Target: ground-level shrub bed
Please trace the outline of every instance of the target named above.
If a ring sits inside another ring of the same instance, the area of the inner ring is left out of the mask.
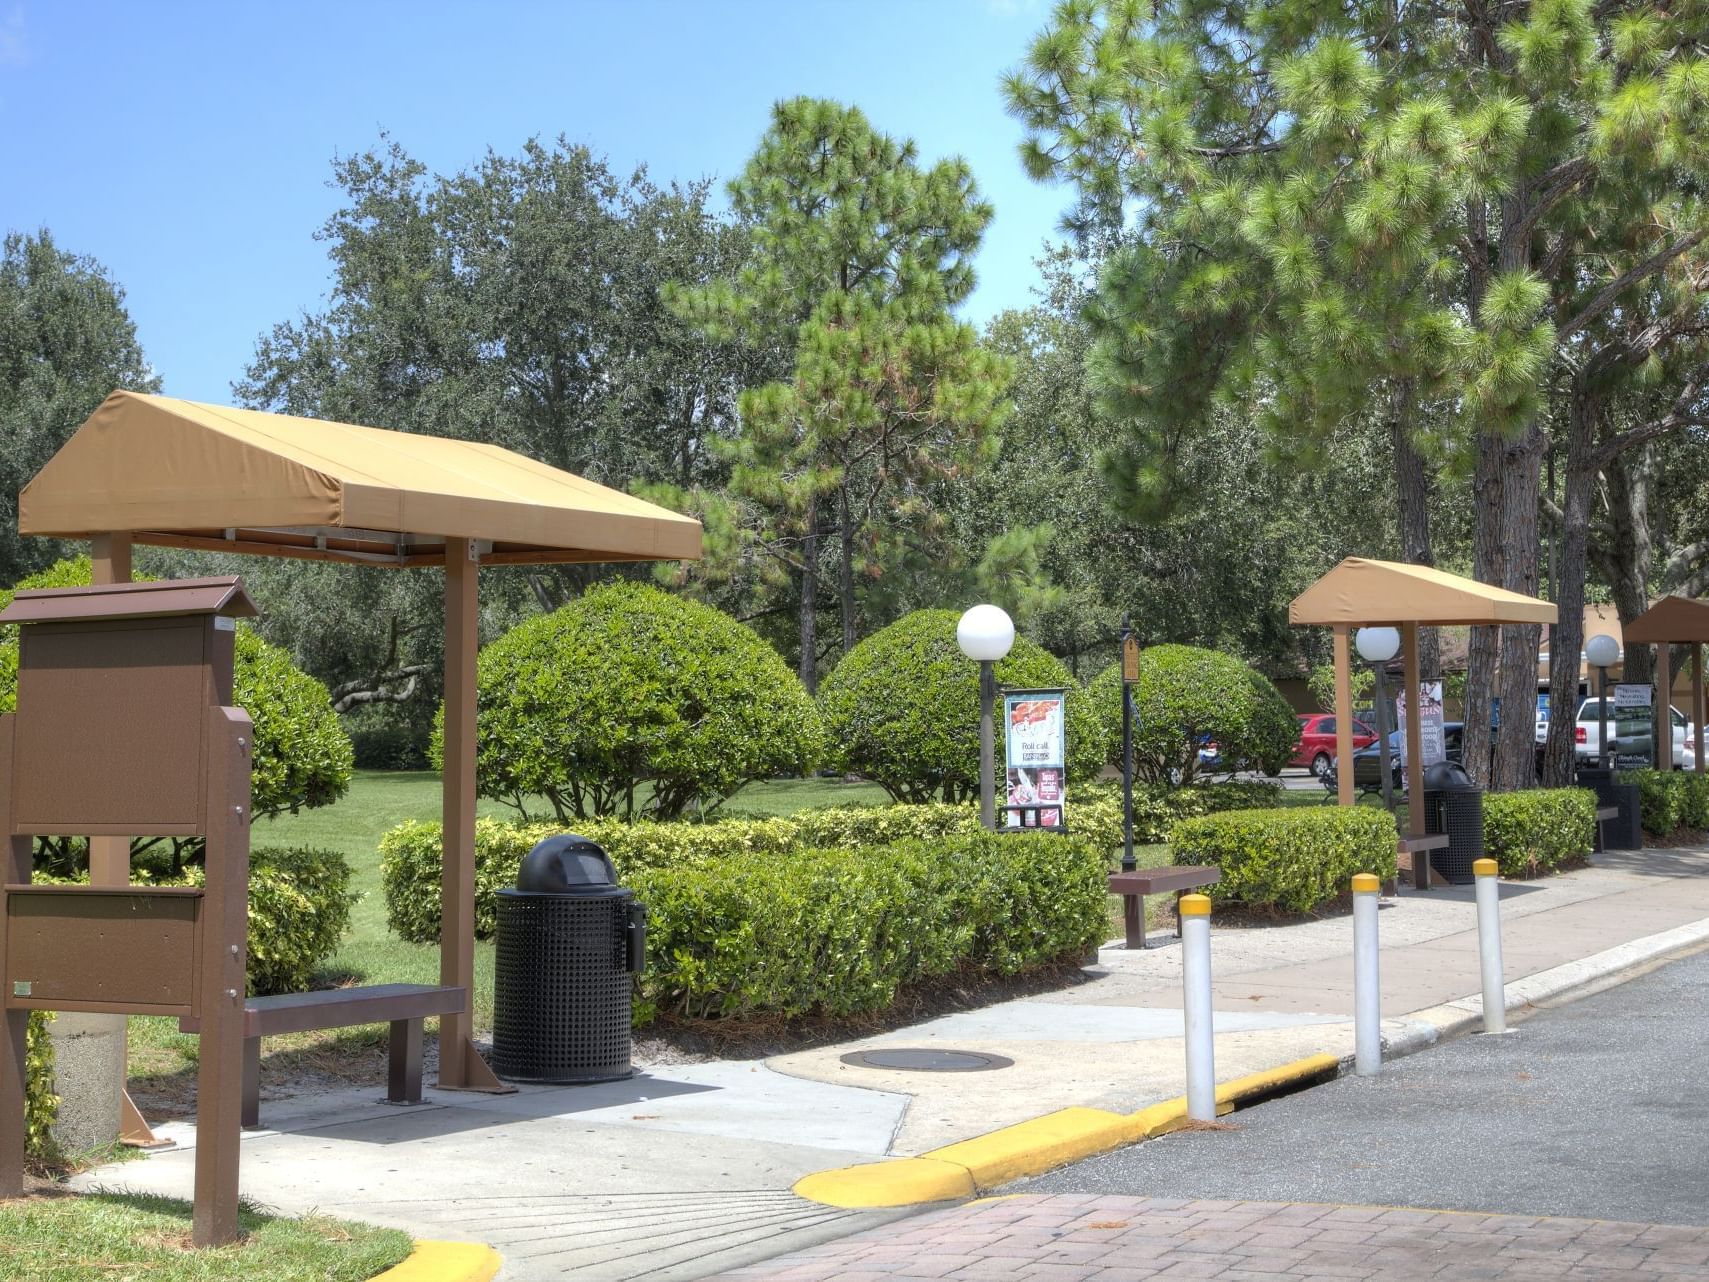
[[[1700,775],[1694,771],[1662,771],[1651,768],[1620,772],[1619,782],[1638,785],[1640,794],[1640,819],[1643,830],[1652,837],[1665,837],[1680,828],[1702,831],[1709,830],[1709,775]]]
[[[649,909],[648,969],[639,984],[638,1024],[660,1013],[686,1018],[855,1014],[884,1008],[904,985],[957,972],[1011,975],[1031,966],[1086,954],[1104,935],[1106,853],[1082,837],[1050,833],[992,834],[978,830],[829,846],[802,845],[801,831],[789,820],[701,825],[580,825],[612,855],[621,879]],[[392,928],[410,940],[438,937],[440,832],[437,824],[406,824],[382,840],[382,867]],[[552,829],[485,820],[477,825],[476,934],[489,937],[495,927],[496,890],[513,883],[520,856]],[[805,826],[817,839],[836,829],[843,819],[824,812]]]
[[[1352,875],[1370,872],[1385,880],[1396,876],[1397,831],[1393,817],[1384,811],[1359,806],[1241,810],[1183,820],[1174,826],[1170,838],[1177,865],[1217,865],[1222,879],[1207,891],[1216,902],[1291,912],[1308,912],[1334,902],[1349,892]]]
[[[1486,794],[1483,800],[1483,830],[1486,856],[1496,860],[1503,877],[1529,877],[1551,872],[1566,862],[1587,855],[1594,847],[1596,798],[1592,790],[1576,788],[1562,788]]]
[[[613,819],[578,821],[575,830],[606,849],[625,878],[652,867],[678,867],[740,854],[815,849],[869,848],[980,832],[977,808],[972,805],[935,803],[918,805],[844,806],[800,811],[788,817],[725,819],[713,822],[631,823]],[[406,942],[432,943],[439,939],[442,833],[437,821],[411,821],[387,832],[380,840],[382,880],[390,929]],[[1175,822],[1187,817],[1276,803],[1281,787],[1268,783],[1230,783],[1188,788],[1135,787],[1135,844],[1163,843]],[[561,825],[481,819],[476,824],[476,937],[493,936],[497,890],[513,884],[520,860],[536,842],[563,831]],[[1076,790],[1068,805],[1071,834],[1108,855],[1122,844],[1122,804],[1119,786],[1098,785]]]

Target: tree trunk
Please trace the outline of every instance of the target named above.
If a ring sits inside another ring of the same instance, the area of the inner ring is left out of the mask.
[[[1546,787],[1568,786],[1573,780],[1576,761],[1575,732],[1583,627],[1589,515],[1597,473],[1592,459],[1599,406],[1589,389],[1576,380],[1571,396],[1565,491],[1562,501],[1562,518],[1553,551],[1558,619],[1550,638],[1550,717],[1543,768],[1543,782]]]
[[[1390,422],[1394,464],[1398,487],[1398,519],[1403,560],[1423,566],[1434,566],[1430,533],[1429,511],[1434,491],[1433,479],[1422,457],[1414,447],[1411,428],[1412,388],[1410,380],[1397,380],[1391,389]],[[1437,628],[1419,628],[1420,673],[1426,678],[1441,677],[1440,641]]]
[[[1481,435],[1473,482],[1474,518],[1474,578],[1487,584],[1501,584],[1506,569],[1501,539],[1504,442],[1497,436]],[[1496,652],[1496,628],[1472,627],[1470,631],[1464,717],[1462,764],[1475,783],[1488,786],[1491,755],[1490,730],[1490,695],[1494,687]]]
[[[855,613],[853,555],[854,532],[851,527],[847,483],[839,487],[839,514],[840,548],[839,591],[842,633],[842,651],[845,655],[855,646]]]
[[[1493,774],[1495,787],[1506,791],[1536,786],[1535,721],[1540,624],[1505,625],[1501,630],[1500,688],[1502,713]],[[1539,548],[1539,506],[1541,471],[1547,436],[1540,423],[1533,422],[1518,441],[1506,448],[1501,527],[1505,559],[1504,588],[1535,597],[1538,588]]]
[[[1615,458],[1604,471],[1607,489],[1606,537],[1600,541],[1598,563],[1609,583],[1622,629],[1649,608],[1649,581],[1653,554],[1648,507],[1653,471],[1653,452],[1647,448]],[[1655,674],[1653,648],[1645,644],[1628,648],[1623,659],[1623,681],[1635,683],[1651,682]]]
[[[809,695],[816,694],[817,666],[816,600],[819,571],[819,557],[816,497],[809,496],[804,517],[806,533],[802,546],[801,589],[799,608],[799,676]]]

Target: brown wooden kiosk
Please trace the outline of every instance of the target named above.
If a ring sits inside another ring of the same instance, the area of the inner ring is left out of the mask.
[[[19,592],[0,620],[20,626],[17,711],[0,719],[0,833],[8,843],[0,885],[0,1111],[0,1196],[16,1196],[22,1185],[26,1015],[32,1009],[173,1015],[197,1021],[200,1037],[193,1240],[203,1246],[233,1241],[238,1229],[239,1079],[242,1070],[251,774],[251,719],[232,704],[235,620],[257,612],[237,579],[227,578]],[[200,888],[32,884],[32,842],[39,835],[115,836],[132,833],[205,838],[205,882]]]
[[[1670,715],[1672,680],[1670,647],[1674,644],[1689,644],[1692,648],[1691,720],[1694,728],[1695,770],[1704,772],[1704,689],[1702,671],[1705,641],[1709,641],[1709,602],[1667,595],[1622,629],[1624,644],[1654,644],[1656,649],[1655,764],[1658,769],[1672,769]]]
[[[440,1019],[438,1086],[453,1089],[504,1090],[471,1041],[474,940],[475,719],[478,569],[482,565],[619,562],[698,559],[702,547],[699,522],[495,446],[118,391],[111,394],[19,495],[19,529],[25,534],[92,540],[96,583],[129,582],[133,543],[400,568],[443,567],[445,574],[442,986],[463,991],[457,1007]],[[129,838],[109,832],[91,839],[91,881],[98,886],[123,886],[129,880]],[[395,1018],[379,1005],[362,1013],[375,1022]]]
[[[1415,887],[1428,888],[1430,880],[1420,741],[1418,627],[1435,626],[1555,623],[1557,608],[1551,603],[1431,568],[1412,564],[1347,558],[1294,599],[1289,608],[1289,622],[1296,626],[1329,626],[1333,629],[1338,770],[1338,803],[1354,805],[1351,669],[1351,637],[1355,628],[1388,625],[1400,631],[1406,705],[1407,835],[1400,839],[1401,852],[1411,854]]]

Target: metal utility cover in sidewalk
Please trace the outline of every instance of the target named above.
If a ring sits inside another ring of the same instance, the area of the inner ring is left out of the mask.
[[[841,1061],[854,1066],[928,1072],[979,1072],[1011,1067],[1015,1061],[1000,1055],[950,1050],[903,1048],[886,1048],[874,1050],[848,1053],[839,1057]]]

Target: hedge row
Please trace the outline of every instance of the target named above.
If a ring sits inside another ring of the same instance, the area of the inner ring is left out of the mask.
[[[644,1022],[660,1011],[691,1018],[820,1013],[842,1015],[885,1007],[902,984],[961,971],[1004,975],[1061,957],[1082,956],[1104,935],[1107,853],[1080,836],[1047,833],[991,834],[966,824],[961,806],[829,810],[786,819],[693,824],[585,823],[580,830],[610,853],[621,878],[649,908],[649,966],[640,986],[637,1021]],[[437,939],[440,913],[440,826],[413,822],[388,832],[381,842],[382,870],[391,929],[408,940]],[[487,938],[494,932],[497,889],[513,884],[520,857],[555,828],[482,819],[476,825],[476,934]]]
[[[1348,892],[1352,875],[1371,872],[1386,880],[1396,875],[1397,831],[1393,817],[1384,810],[1362,807],[1312,807],[1241,810],[1183,820],[1174,827],[1171,840],[1177,864],[1211,864],[1221,869],[1221,879],[1207,891],[1214,901],[1306,913],[1335,901]]]
[[[906,841],[925,841],[980,832],[977,809],[966,804],[932,803],[919,805],[855,806],[803,811],[786,818],[727,819],[706,823],[628,823],[611,819],[579,821],[575,829],[604,848],[625,878],[649,868],[683,867],[745,853],[783,854],[804,849],[879,848]],[[408,822],[386,833],[380,841],[381,871],[390,929],[406,941],[424,943],[439,939],[439,902],[442,852],[439,822]],[[1200,788],[1173,789],[1148,786],[1135,788],[1135,842],[1154,845],[1165,840],[1170,828],[1182,818],[1271,802],[1280,794],[1278,784],[1232,783]],[[476,823],[476,934],[487,939],[493,933],[496,890],[513,884],[519,861],[536,842],[562,831],[561,826],[482,819]],[[1122,843],[1122,813],[1119,787],[1086,788],[1086,799],[1070,802],[1069,819],[1073,835],[1107,855]]]
[[[1497,860],[1502,877],[1529,877],[1551,872],[1566,861],[1583,857],[1594,848],[1596,796],[1592,791],[1578,787],[1486,794],[1483,800],[1483,830],[1486,856]]]
[[[60,1097],[54,1093],[53,1049],[48,1026],[54,1014],[44,1011],[30,1011],[26,1027],[25,1129],[26,1154],[34,1158],[46,1160],[57,1155],[50,1130],[57,1117]]]
[[[1682,827],[1700,831],[1709,830],[1709,775],[1700,775],[1694,771],[1662,771],[1650,769],[1621,772],[1619,782],[1638,785],[1640,792],[1640,821],[1645,832],[1657,837],[1665,837]]]

